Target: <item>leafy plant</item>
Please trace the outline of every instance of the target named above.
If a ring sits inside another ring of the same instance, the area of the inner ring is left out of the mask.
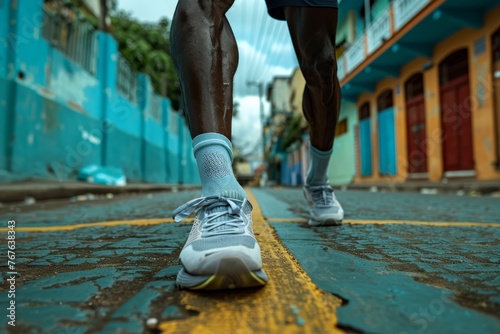
[[[174,67],[172,58],[169,49],[169,33],[170,21],[167,17],[161,18],[157,23],[142,23],[132,17],[130,13],[123,11],[115,11],[111,19],[112,25],[110,30],[112,34],[118,42],[119,50],[123,56],[131,65],[134,70],[144,73],[150,76],[155,92],[160,95],[169,97],[172,102],[173,109],[179,109],[180,95],[180,86],[178,77]]]
[[[287,123],[283,132],[283,139],[281,149],[286,151],[291,145],[297,142],[302,142],[303,134],[307,128],[307,123],[304,122],[304,117],[301,115],[296,115]]]

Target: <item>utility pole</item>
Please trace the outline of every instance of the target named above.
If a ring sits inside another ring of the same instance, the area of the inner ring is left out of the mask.
[[[266,175],[265,177],[267,177],[267,165],[265,158],[265,130],[264,109],[263,99],[264,93],[264,86],[263,82],[247,81],[247,85],[250,86],[254,86],[258,88],[260,107],[260,121],[262,128],[262,155],[263,173],[263,178],[265,173]]]
[[[106,21],[108,14],[108,10],[107,1],[109,0],[100,0],[100,9],[99,26],[99,30],[104,31],[102,32],[107,32],[107,26]]]

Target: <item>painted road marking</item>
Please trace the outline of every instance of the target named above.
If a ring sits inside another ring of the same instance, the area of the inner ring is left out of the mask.
[[[111,221],[87,223],[69,225],[30,227],[17,227],[15,231],[22,232],[50,232],[74,230],[78,229],[96,227],[108,227],[124,225],[135,226],[146,225],[157,225],[165,223],[172,223],[175,221],[171,218],[157,218],[155,219],[145,219],[129,220]],[[432,226],[465,227],[487,227],[500,228],[500,223],[457,222],[438,222],[418,221],[396,220],[353,220],[349,219],[344,221],[344,224],[357,225],[409,225]],[[267,218],[266,221],[277,223],[283,222],[290,223],[307,223],[307,220],[303,219],[287,218]],[[0,232],[7,232],[8,228],[0,228]],[[193,218],[187,219],[183,222],[192,222]]]
[[[409,225],[432,226],[440,226],[463,227],[489,227],[500,228],[500,223],[493,223],[463,222],[436,222],[420,221],[398,220],[367,220],[369,219],[357,220],[345,219],[343,224],[360,225]],[[303,223],[307,223],[307,220],[303,219],[279,218],[268,218],[267,221],[270,222],[286,222]]]
[[[270,277],[269,281],[265,287],[259,289],[201,293],[182,290],[180,302],[188,309],[199,312],[197,316],[186,319],[167,321],[160,324],[160,328],[163,333],[212,333],[216,332],[227,333],[310,333],[343,333],[336,328],[337,322],[336,311],[341,305],[341,300],[331,294],[322,291],[315,286],[293,257],[287,251],[274,234],[272,229],[266,222],[258,203],[252,193],[246,190],[254,207],[253,213],[254,229],[262,250],[264,269]]]
[[[165,223],[171,223],[175,221],[171,218],[158,218],[156,219],[144,219],[130,220],[110,221],[100,222],[86,223],[71,225],[42,226],[38,227],[16,227],[16,232],[48,232],[63,231],[74,230],[83,228],[100,227],[109,227],[125,225],[133,226],[146,225],[157,225]],[[9,229],[5,228],[0,228],[0,232],[5,232]],[[194,220],[192,218],[184,220],[187,222],[191,222]]]

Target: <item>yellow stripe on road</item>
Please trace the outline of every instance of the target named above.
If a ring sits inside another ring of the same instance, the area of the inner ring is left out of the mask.
[[[163,333],[285,333],[343,333],[336,328],[337,322],[336,311],[341,305],[340,299],[317,288],[295,260],[278,240],[272,228],[265,223],[265,219],[253,194],[247,189],[249,199],[253,205],[254,230],[262,250],[264,269],[269,277],[269,281],[264,288],[233,291],[196,293],[188,291],[182,291],[180,301],[186,309],[200,313],[198,315],[185,319],[174,320],[161,323],[160,328]]]
[[[473,222],[435,222],[421,221],[399,220],[359,220],[345,219],[343,224],[360,225],[409,225],[432,226],[439,226],[462,227],[491,227],[500,228],[500,223],[495,223],[487,222],[483,223]],[[267,221],[270,222],[284,222],[303,223],[307,223],[307,219],[283,218],[268,218]]]
[[[437,222],[417,221],[395,220],[345,220],[345,223],[355,225],[368,225],[372,224],[377,225],[408,225],[431,226],[438,226],[461,227],[493,227],[500,228],[500,223],[489,223],[467,222]]]
[[[156,225],[173,222],[173,218],[159,218],[157,219],[148,219],[126,220],[86,223],[71,225],[64,225],[32,227],[16,227],[14,231],[21,232],[50,232],[74,230],[78,229],[96,227],[100,227],[127,226]],[[395,220],[352,220],[344,220],[344,224],[357,225],[408,225],[458,227],[487,227],[500,228],[500,223],[457,222],[435,222],[417,221]],[[289,218],[270,218],[265,221],[272,222],[278,222],[307,223],[307,220],[303,219]],[[0,232],[6,232],[10,230],[6,228],[0,228]],[[184,220],[184,222],[192,222],[193,218]]]
[[[125,225],[135,226],[142,225],[157,225],[165,223],[172,223],[174,219],[170,218],[159,218],[157,219],[145,219],[113,221],[86,223],[71,225],[42,226],[38,227],[15,227],[15,232],[47,232],[64,231],[80,229],[84,228],[97,227],[109,227]],[[1,228],[0,232],[5,232],[9,230],[6,228]]]
[[[159,218],[155,219],[148,219],[126,220],[100,222],[84,223],[72,225],[67,225],[20,227],[16,227],[14,231],[21,232],[50,232],[74,230],[78,229],[96,227],[100,227],[127,226],[156,225],[173,222],[173,218]],[[357,225],[409,225],[432,226],[465,227],[487,227],[500,228],[500,223],[457,222],[436,222],[418,221],[396,220],[349,220],[344,220],[344,224]],[[265,221],[272,222],[279,222],[306,223],[308,221],[304,219],[288,218],[270,218]],[[6,232],[10,229],[4,228],[0,228],[0,232]],[[182,222],[192,222],[193,218],[188,218]]]

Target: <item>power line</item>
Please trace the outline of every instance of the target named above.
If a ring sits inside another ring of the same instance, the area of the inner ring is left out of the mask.
[[[248,68],[246,78],[247,80],[250,79],[250,75],[253,69],[258,61],[257,53],[260,51],[260,48],[263,42],[263,33],[267,28],[268,30],[267,26],[269,22],[269,20],[266,15],[262,15],[258,34],[257,34],[253,40],[253,44],[250,44],[250,46],[255,46],[254,53],[252,54],[252,58],[248,65],[249,65]],[[257,8],[254,12],[258,12],[258,4],[256,4]]]
[[[261,73],[260,78],[259,76],[259,81],[262,81],[270,69],[273,64],[271,64],[271,61],[273,57],[276,53],[272,48],[274,46],[270,45],[267,49],[266,52],[267,58],[268,58],[265,64],[264,70]],[[277,45],[280,46],[284,45],[286,41],[288,29],[287,29],[286,25],[282,25],[280,26],[280,30],[277,35],[278,36],[279,36],[277,40]],[[279,65],[282,57],[285,52],[280,52],[280,54],[276,60],[276,63]]]

